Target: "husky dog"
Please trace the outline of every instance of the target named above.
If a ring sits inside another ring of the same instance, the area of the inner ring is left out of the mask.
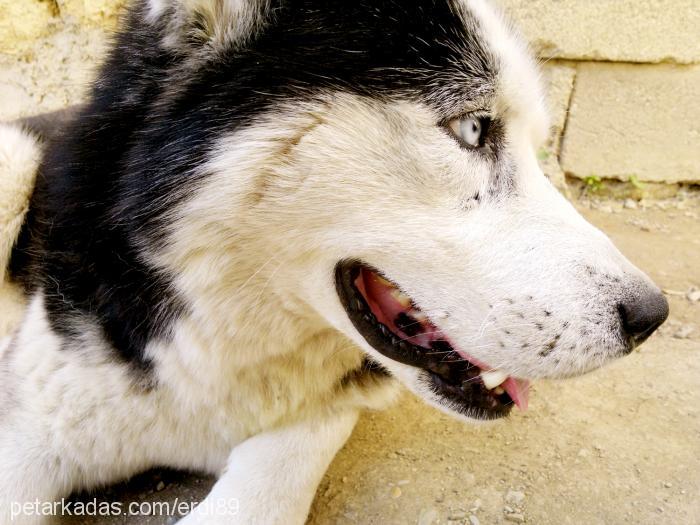
[[[40,524],[39,515],[10,515],[15,503],[54,501],[75,491],[108,484],[158,465],[209,472],[219,477],[208,498],[181,523],[303,524],[317,485],[332,458],[348,437],[362,409],[383,407],[394,399],[401,384],[432,405],[467,421],[504,417],[514,404],[526,408],[528,380],[578,375],[630,352],[663,322],[669,310],[665,297],[557,192],[538,168],[535,152],[548,128],[534,61],[497,13],[482,0],[144,0],[132,6],[86,105],[46,146],[26,220],[12,255],[10,275],[25,288],[29,307],[0,359],[0,523]],[[28,131],[4,127],[0,149],[27,158],[10,165],[33,168],[39,145]],[[219,503],[237,500],[236,512],[226,512]]]

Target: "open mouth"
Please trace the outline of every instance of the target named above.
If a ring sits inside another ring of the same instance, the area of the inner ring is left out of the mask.
[[[434,394],[448,401],[449,405],[468,417],[484,419],[495,419],[507,415],[514,404],[524,411],[527,407],[529,383],[525,380],[513,378],[501,371],[495,370],[452,345],[448,339],[399,287],[381,275],[377,270],[356,261],[343,261],[336,266],[336,283],[337,291],[351,321],[359,332],[373,348],[388,358],[404,364],[420,368],[426,371]]]

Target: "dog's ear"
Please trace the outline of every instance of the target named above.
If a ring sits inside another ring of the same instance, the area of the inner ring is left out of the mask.
[[[217,50],[228,47],[241,47],[263,29],[268,19],[271,0],[146,0],[147,16],[151,22],[159,25],[164,33],[163,43],[166,47],[182,51],[205,47]]]

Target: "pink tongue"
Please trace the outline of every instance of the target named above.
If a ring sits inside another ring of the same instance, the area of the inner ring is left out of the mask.
[[[511,398],[517,407],[522,411],[526,411],[528,407],[529,393],[529,388],[530,384],[528,380],[514,378],[512,377],[508,377],[505,382],[501,385]]]
[[[373,272],[363,269],[361,275],[355,280],[355,285],[368,302],[377,320],[394,331],[398,330],[394,323],[395,317],[406,309],[391,295],[391,291]],[[529,387],[529,381],[522,379],[508,377],[501,386],[508,394],[519,409],[523,411],[528,409]],[[432,330],[425,334],[419,334],[413,337],[405,337],[405,339],[415,344],[429,348],[430,341],[437,339],[446,339],[441,334]],[[457,349],[460,355],[483,370],[489,370],[492,368]]]

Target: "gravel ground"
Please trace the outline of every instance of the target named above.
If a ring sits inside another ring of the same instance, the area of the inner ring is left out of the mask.
[[[533,386],[530,410],[499,423],[472,427],[455,422],[407,395],[391,411],[365,414],[346,447],[340,452],[320,486],[308,524],[490,524],[505,523],[568,524],[700,524],[700,301],[700,208],[696,194],[663,202],[578,202],[584,214],[613,238],[623,251],[665,289],[672,306],[670,321],[638,352],[602,370],[580,378],[562,382],[541,382]],[[36,54],[21,60],[0,55],[0,120],[59,108],[79,101],[106,38],[98,31],[77,32],[70,29],[37,43]],[[140,502],[179,502],[201,500],[212,480],[170,471],[155,471],[97,494],[79,496],[77,501]],[[60,525],[95,524],[164,524],[172,521],[165,517],[116,516],[93,518],[59,518]]]

